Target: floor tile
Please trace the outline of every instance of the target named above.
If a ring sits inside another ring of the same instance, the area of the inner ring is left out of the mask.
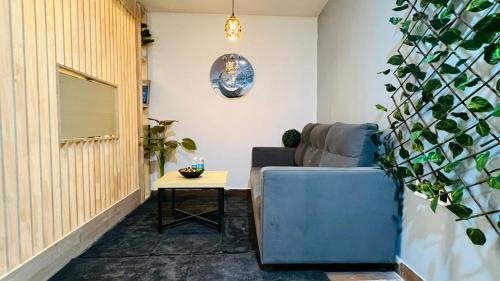
[[[186,279],[187,272],[190,256],[168,256],[156,257],[136,257],[114,258],[100,258],[96,259],[80,258],[72,260],[66,267],[51,278],[51,281],[74,281],[87,280],[91,281],[110,280],[122,280],[126,281],[149,280],[181,281]]]
[[[222,251],[226,253],[238,253],[251,251],[255,251],[257,248],[257,243],[255,235],[255,228],[253,225],[253,220],[248,217],[225,217],[224,229],[222,237]]]
[[[326,274],[331,281],[404,281],[397,273],[393,272],[331,272]]]
[[[329,281],[323,272],[315,271],[262,271],[259,267],[256,255],[253,251],[248,253],[230,254],[201,256],[194,256],[189,267],[187,279],[191,281],[211,280],[230,281],[306,281],[312,280],[325,281]]]
[[[189,233],[187,234],[183,233],[167,232],[161,236],[162,238],[153,252],[153,255],[198,254],[217,254],[221,252],[221,234],[217,233]]]

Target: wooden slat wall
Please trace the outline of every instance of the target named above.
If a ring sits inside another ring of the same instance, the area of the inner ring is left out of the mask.
[[[137,17],[118,0],[0,0],[0,89],[0,277],[73,231],[139,188],[139,165],[142,161],[139,148],[140,117],[139,72],[137,57]],[[58,125],[57,63],[118,86],[118,104],[119,134],[117,140],[96,140],[84,142],[59,143]]]

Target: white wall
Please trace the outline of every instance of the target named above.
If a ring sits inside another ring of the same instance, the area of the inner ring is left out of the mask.
[[[246,187],[251,163],[251,150],[253,146],[281,146],[281,135],[287,129],[292,128],[301,129],[305,124],[316,120],[317,22],[315,18],[252,16],[239,16],[243,27],[242,38],[236,42],[231,42],[225,39],[223,29],[227,15],[152,13],[148,15],[150,20],[150,29],[156,41],[150,48],[149,65],[151,83],[150,116],[154,118],[180,120],[172,127],[178,137],[192,137],[197,143],[199,148],[196,154],[205,157],[207,169],[226,169],[230,171],[229,187]],[[215,59],[226,53],[239,53],[250,61],[255,71],[255,84],[247,95],[239,99],[227,99],[216,94],[209,84],[209,74],[210,68]],[[191,156],[179,152],[176,163],[170,163],[166,168],[170,170],[189,165]]]
[[[325,7],[318,19],[318,121],[323,123],[342,121],[357,123],[368,122],[378,121],[382,117],[373,106],[378,103],[383,103],[387,101],[385,92],[383,91],[386,78],[375,74],[380,71],[385,69],[386,58],[392,53],[392,49],[400,39],[395,29],[391,29],[387,20],[391,15],[391,11],[394,1],[330,0]]]
[[[397,29],[388,22],[389,17],[396,15],[391,11],[396,1],[390,0],[377,1],[369,0],[330,0],[319,18],[318,47],[318,120],[322,122],[344,121],[349,122],[377,122],[381,125],[387,126],[383,115],[378,113],[374,107],[376,103],[387,104],[389,100],[383,85],[389,78],[374,74],[386,68],[385,62],[392,53],[399,37]],[[500,280],[500,239],[491,226],[482,218],[474,220],[474,225],[486,232],[487,242],[484,246],[473,246],[465,234],[465,229],[470,226],[469,222],[456,222],[454,216],[440,205],[435,215],[429,208],[429,202],[409,192],[405,192],[403,230],[401,237],[400,259],[426,280],[447,281],[481,281]]]

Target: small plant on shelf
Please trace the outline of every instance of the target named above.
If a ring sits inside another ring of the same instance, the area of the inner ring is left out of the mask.
[[[142,46],[146,46],[154,42],[155,40],[153,39],[148,27],[148,25],[144,23],[141,23],[141,38]]]
[[[168,140],[168,129],[176,120],[159,120],[147,118],[155,123],[155,126],[146,125],[144,133],[144,147],[146,155],[154,154],[158,162],[160,177],[164,175],[164,168],[166,163],[176,151],[179,146],[188,151],[193,151],[197,149],[195,142],[189,138],[183,138],[181,142],[174,140]]]

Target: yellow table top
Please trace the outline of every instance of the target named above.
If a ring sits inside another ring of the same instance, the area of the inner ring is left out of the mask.
[[[191,188],[195,189],[208,188],[225,188],[227,183],[228,173],[227,171],[205,171],[199,178],[189,179],[184,177],[177,171],[171,171],[159,179],[156,180],[153,185],[153,190],[157,190],[159,188]]]

